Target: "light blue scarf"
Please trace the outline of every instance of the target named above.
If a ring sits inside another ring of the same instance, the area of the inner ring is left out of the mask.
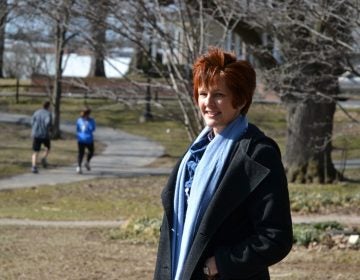
[[[174,224],[172,230],[172,279],[177,280],[181,278],[183,267],[202,217],[218,185],[223,169],[234,144],[245,132],[248,126],[248,122],[245,116],[240,115],[209,143],[203,155],[196,168],[192,184],[187,210],[185,206],[186,198],[184,184],[185,184],[186,164],[189,159],[191,154],[189,149],[185,155],[181,163],[178,171],[174,199]],[[197,143],[210,132],[211,128],[205,127],[194,142],[193,145]]]

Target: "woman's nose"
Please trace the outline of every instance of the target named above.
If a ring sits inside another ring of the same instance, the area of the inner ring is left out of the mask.
[[[209,94],[205,99],[205,104],[206,106],[210,106],[214,104],[214,100],[212,96]]]

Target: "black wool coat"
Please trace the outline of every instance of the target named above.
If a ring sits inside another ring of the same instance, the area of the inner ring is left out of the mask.
[[[292,248],[292,225],[288,190],[286,177],[281,160],[280,150],[275,142],[263,134],[256,126],[249,124],[248,129],[242,139],[237,142],[224,169],[219,185],[201,221],[186,260],[181,280],[195,280],[206,279],[202,272],[205,261],[208,257],[215,256],[216,262],[219,272],[219,279],[232,279],[263,280],[270,279],[268,267],[284,258]],[[173,216],[173,203],[177,172],[180,164],[180,160],[170,176],[167,184],[162,193],[162,199],[164,210],[164,215],[161,230],[154,280],[171,280],[171,231]]]

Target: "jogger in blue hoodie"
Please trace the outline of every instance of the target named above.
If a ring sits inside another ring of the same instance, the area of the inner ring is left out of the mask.
[[[85,154],[85,149],[89,150],[88,151],[85,166],[86,170],[91,170],[90,161],[94,154],[94,140],[93,133],[96,128],[96,124],[94,119],[90,117],[91,109],[86,107],[81,113],[81,117],[77,119],[76,126],[77,131],[78,151],[78,165],[75,171],[79,174],[83,173],[82,172],[82,164],[83,158]]]

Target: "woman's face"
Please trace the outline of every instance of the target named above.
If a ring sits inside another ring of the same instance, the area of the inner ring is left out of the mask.
[[[202,85],[198,88],[198,104],[203,118],[206,124],[207,125],[212,128],[215,134],[219,133],[232,121],[238,116],[239,116],[242,106],[234,108],[232,102],[233,98],[233,94],[229,91],[225,84],[224,80],[220,77],[217,77],[208,89],[204,87],[206,86]]]

